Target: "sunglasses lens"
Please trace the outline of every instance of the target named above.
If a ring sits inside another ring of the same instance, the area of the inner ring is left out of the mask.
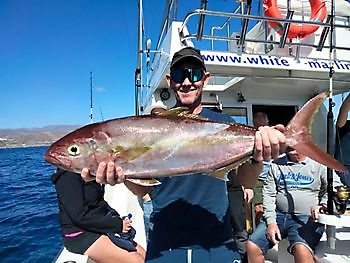
[[[173,81],[174,81],[177,83],[182,83],[187,77],[191,83],[193,83],[202,79],[204,75],[204,73],[203,69],[199,68],[186,68],[182,69],[172,69],[170,74]]]
[[[182,83],[184,81],[185,77],[185,75],[182,69],[178,69],[174,68],[176,69],[172,69],[170,75],[171,75],[171,79],[175,82],[178,83]]]
[[[189,79],[192,83],[200,80],[203,78],[204,74],[203,70],[199,68],[195,68],[190,70],[192,71],[188,73],[191,73]]]

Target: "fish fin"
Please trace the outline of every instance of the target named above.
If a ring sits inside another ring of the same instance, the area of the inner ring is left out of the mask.
[[[175,117],[184,117],[192,119],[198,119],[209,120],[206,118],[204,118],[196,114],[189,113],[189,109],[185,107],[177,107],[163,112],[159,114],[160,116]]]
[[[308,101],[296,114],[289,123],[286,128],[286,132],[285,133],[287,145],[292,147],[302,154],[307,156],[316,161],[332,169],[339,171],[347,171],[345,166],[328,154],[323,151],[312,141],[311,130],[311,126],[315,115],[325,99],[327,98],[329,92],[323,92]]]
[[[223,167],[218,169],[214,171],[209,173],[209,175],[225,181],[227,180],[227,176],[226,175],[232,170],[238,167],[240,165],[236,163]]]
[[[125,148],[121,146],[118,146],[113,149],[115,156],[120,157],[126,160],[130,161],[135,159],[142,155],[151,149],[151,147],[147,146],[139,146],[133,147],[129,149],[125,149]]]
[[[173,108],[163,112],[158,115],[162,116],[183,116],[189,114],[189,109],[185,107],[175,107],[177,108]]]
[[[137,185],[144,186],[155,186],[160,184],[162,183],[157,180],[153,178],[149,179],[133,179],[130,178],[126,179],[126,180],[131,182]]]
[[[226,175],[232,170],[237,168],[251,158],[251,154],[250,154],[248,155],[247,155],[233,163],[209,173],[210,176],[213,176],[219,179],[223,180],[227,180],[227,176]]]

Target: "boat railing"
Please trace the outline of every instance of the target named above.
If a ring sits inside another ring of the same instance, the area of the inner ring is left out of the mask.
[[[238,41],[240,45],[241,50],[244,51],[244,46],[245,42],[250,42],[268,45],[277,45],[282,48],[281,43],[286,41],[280,37],[279,41],[266,39],[258,39],[246,38],[242,34],[238,36],[228,32],[227,36],[218,36],[213,34],[213,28],[223,28],[223,26],[227,26],[229,31],[229,22],[235,19],[239,19],[248,21],[252,20],[256,22],[264,22],[265,37],[266,35],[267,37],[269,28],[266,23],[270,21],[279,22],[285,24],[291,24],[291,23],[307,25],[313,25],[323,27],[324,35],[317,44],[312,44],[299,41],[290,41],[286,44],[290,46],[302,46],[315,48],[320,51],[324,48],[330,48],[330,45],[325,44],[325,39],[332,25],[336,29],[350,29],[349,19],[344,21],[349,21],[343,24],[337,23],[332,24],[332,18],[329,14],[325,22],[309,21],[287,18],[278,18],[246,14],[240,14],[236,12],[231,13],[227,12],[205,10],[201,9],[196,9],[186,15],[179,30],[181,41],[193,40],[200,41],[204,39],[211,41],[211,46],[213,49],[213,41],[225,41],[229,42],[234,41]],[[201,31],[194,33],[184,34],[184,28],[186,28],[191,18],[198,16],[203,16],[226,17],[227,19],[223,25],[213,26],[211,30],[212,34],[211,35],[205,34]],[[333,48],[340,50],[345,50],[350,51],[350,47],[337,45],[334,42]],[[335,16],[335,21],[339,16]]]

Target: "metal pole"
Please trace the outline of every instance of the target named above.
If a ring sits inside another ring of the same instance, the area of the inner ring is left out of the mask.
[[[197,41],[200,41],[202,38],[204,26],[205,16],[204,14],[201,14],[199,18],[197,34]],[[201,9],[207,10],[205,9],[207,9],[207,5],[208,1],[206,0],[201,0]]]
[[[92,71],[90,71],[90,123],[93,123],[93,93],[92,95],[93,89],[93,84]]]
[[[140,90],[142,86],[142,38],[143,30],[142,32],[143,26],[143,20],[142,13],[143,15],[142,6],[142,0],[139,0],[139,12],[138,25],[139,23],[138,30],[138,52],[137,50],[138,58],[137,67],[135,71],[135,115],[138,116],[139,114],[139,98]]]

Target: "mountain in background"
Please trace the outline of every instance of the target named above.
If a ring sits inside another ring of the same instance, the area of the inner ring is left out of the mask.
[[[52,126],[47,126],[40,128],[30,128],[8,129],[0,129],[0,148],[26,147],[31,146],[42,146],[51,145],[55,141],[72,131],[78,128],[78,125],[54,125]]]

